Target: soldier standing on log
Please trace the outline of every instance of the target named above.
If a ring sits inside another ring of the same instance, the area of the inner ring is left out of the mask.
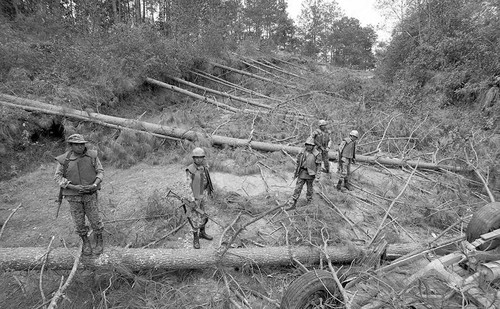
[[[287,202],[290,206],[288,210],[291,210],[296,208],[297,201],[305,183],[307,186],[306,199],[308,203],[312,201],[313,191],[313,184],[316,177],[319,171],[321,164],[321,157],[319,151],[314,148],[315,144],[313,138],[309,136],[305,143],[305,149],[298,154],[297,159],[296,171],[293,178],[297,178],[297,181],[295,189],[290,201]]]
[[[329,150],[331,147],[331,136],[330,138],[331,132],[327,128],[328,122],[325,120],[319,120],[319,128],[314,131],[311,136],[314,140],[315,145],[316,149],[320,152],[322,159],[323,163],[323,167],[322,172],[326,173],[330,173],[330,167],[328,155]]]
[[[349,137],[343,139],[339,146],[338,155],[338,172],[340,176],[339,180],[336,186],[337,190],[342,190],[342,185],[348,190],[352,190],[349,183],[350,169],[351,163],[355,163],[356,144],[359,134],[357,130],[352,130],[349,135]]]
[[[68,137],[67,142],[71,148],[68,152],[56,157],[57,165],[54,177],[60,188],[59,207],[63,196],[68,202],[70,206],[70,211],[76,228],[76,232],[81,238],[83,242],[82,251],[83,255],[92,255],[92,248],[88,236],[89,229],[85,222],[85,216],[89,219],[94,235],[95,241],[94,253],[100,255],[103,251],[103,239],[102,234],[103,228],[103,224],[99,213],[97,191],[100,189],[104,170],[95,150],[88,150],[86,146],[86,142],[81,134],[73,134]]]
[[[208,195],[212,195],[213,191],[213,187],[209,172],[208,167],[205,163],[205,151],[200,147],[193,149],[192,153],[193,163],[186,168],[186,182],[191,187],[192,197],[191,201],[184,206],[188,220],[192,228],[193,236],[193,247],[198,250],[200,247],[199,239],[202,238],[208,240],[213,240],[212,236],[206,234],[205,227],[208,220],[208,216],[205,211],[205,207]]]

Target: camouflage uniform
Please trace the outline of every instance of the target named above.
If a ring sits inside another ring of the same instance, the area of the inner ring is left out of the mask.
[[[320,127],[313,132],[311,136],[314,140],[316,149],[320,152],[324,167],[324,172],[329,173],[330,169],[330,167],[328,153],[331,146],[331,137],[330,139],[331,132],[325,129],[324,132]]]
[[[89,229],[85,222],[85,215],[88,219],[94,232],[102,232],[103,228],[103,224],[101,220],[97,203],[97,191],[89,194],[80,194],[79,192],[67,188],[68,184],[85,185],[90,185],[97,177],[102,181],[104,171],[101,162],[97,156],[97,152],[92,150],[87,150],[83,156],[77,156],[73,153],[70,153],[68,167],[65,175],[63,175],[63,169],[64,161],[68,155],[68,152],[56,158],[58,162],[55,174],[55,179],[58,184],[63,190],[63,195],[70,205],[70,210],[75,226],[77,235],[87,235]],[[89,175],[84,178],[79,175],[84,170]]]
[[[318,170],[321,165],[321,158],[320,153],[317,149],[311,148],[311,150],[309,151],[305,149],[297,155],[297,163],[296,170],[294,176],[297,180],[296,186],[293,194],[289,203],[292,204],[290,209],[295,209],[297,201],[302,191],[304,184],[308,185],[307,186],[306,197],[307,202],[311,202],[314,193],[313,188],[313,184],[319,171]],[[313,146],[312,138],[309,138],[305,146],[309,145]]]
[[[200,249],[199,238],[210,240],[214,238],[206,233],[205,226],[208,221],[208,216],[205,211],[205,206],[207,202],[207,195],[211,195],[213,191],[213,188],[208,168],[204,163],[205,151],[198,147],[193,150],[193,157],[194,163],[190,164],[186,169],[186,183],[190,186],[193,201],[184,203],[184,208],[193,233],[193,247],[196,249]]]
[[[339,158],[338,163],[338,173],[340,176],[339,181],[337,185],[337,189],[340,190],[343,184],[346,189],[350,190],[349,180],[351,163],[355,163],[356,147],[356,138],[351,135],[348,137],[343,139],[339,146],[338,157]]]
[[[191,225],[193,232],[198,230],[206,224],[208,220],[208,216],[205,211],[205,207],[207,202],[207,195],[211,193],[208,180],[210,177],[207,166],[197,166],[193,163],[186,168],[186,172],[190,187],[193,194],[194,201],[185,206],[186,215]]]
[[[71,150],[62,155],[56,157],[57,165],[54,177],[60,188],[60,203],[63,196],[68,202],[70,206],[70,210],[75,226],[76,233],[80,236],[83,242],[82,251],[83,255],[92,255],[92,248],[90,242],[87,236],[89,229],[85,222],[85,216],[87,217],[93,230],[96,244],[94,253],[101,254],[103,250],[103,239],[102,237],[103,225],[99,212],[97,201],[97,192],[100,188],[103,177],[104,170],[95,150],[88,150],[85,146],[86,142],[81,134],[74,134],[68,137],[67,141],[71,148]]]

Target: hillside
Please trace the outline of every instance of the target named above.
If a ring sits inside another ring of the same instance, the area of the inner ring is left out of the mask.
[[[500,225],[500,203],[492,202],[500,197],[500,57],[500,4],[496,1],[443,1],[405,2],[390,42],[376,44],[375,30],[343,15],[334,0],[307,1],[299,24],[286,15],[286,1],[232,1],[212,0],[180,1],[134,0],[38,1],[8,0],[0,2],[0,308],[294,308],[500,308],[496,264],[498,249],[486,252]],[[58,188],[54,180],[55,158],[67,150],[66,139],[75,132],[83,135],[104,164],[104,181],[97,197],[104,222],[104,252],[98,256],[79,256],[81,241],[76,232],[66,199],[56,217]],[[194,148],[203,147],[216,191],[208,203],[207,233],[214,236],[213,241],[201,240],[201,249],[193,249],[193,236],[181,202],[174,195],[188,196],[184,173]],[[296,156],[322,119],[327,121],[332,143],[329,155],[331,173],[318,175],[312,201],[307,203],[304,189],[294,210],[287,204],[295,186]],[[338,145],[353,130],[359,131],[356,160],[352,167],[352,190],[337,190]],[[378,0],[381,10],[394,13],[392,3]]]
[[[252,89],[284,101],[277,111],[291,110],[316,116],[309,119],[286,120],[277,115],[260,115],[225,112],[212,104],[183,97],[178,93],[144,84],[141,92],[118,102],[116,106],[102,106],[97,112],[205,133],[207,137],[195,141],[164,139],[151,134],[106,127],[94,123],[37,113],[23,112],[24,124],[35,132],[49,132],[55,123],[65,131],[62,135],[48,133],[36,141],[26,138],[24,151],[17,155],[30,157],[27,171],[0,183],[2,198],[1,216],[5,219],[17,205],[23,204],[6,224],[1,240],[4,247],[77,247],[79,242],[65,201],[59,216],[55,219],[57,189],[53,180],[54,165],[49,158],[63,152],[63,136],[75,131],[90,137],[91,146],[99,151],[105,165],[105,182],[98,198],[105,223],[105,253],[113,247],[142,248],[192,249],[192,235],[187,224],[176,230],[185,220],[178,201],[166,196],[170,189],[183,196],[186,190],[182,183],[183,168],[190,160],[190,150],[196,146],[206,147],[217,193],[208,210],[211,219],[206,231],[216,238],[210,242],[202,240],[202,248],[223,246],[251,248],[293,246],[332,247],[363,247],[385,240],[390,244],[417,244],[429,241],[453,223],[463,221],[449,232],[443,240],[461,234],[471,213],[489,201],[484,188],[474,174],[427,170],[414,170],[410,165],[396,168],[362,161],[353,167],[354,191],[336,191],[337,174],[321,175],[312,204],[306,204],[303,191],[297,210],[289,211],[283,208],[250,224],[228,245],[229,235],[260,214],[287,201],[296,183],[291,181],[294,165],[292,157],[284,152],[261,152],[249,148],[211,145],[210,134],[282,144],[300,146],[321,117],[329,119],[336,143],[354,127],[361,131],[359,154],[418,160],[432,163],[445,162],[442,155],[428,146],[447,137],[427,130],[440,115],[420,119],[416,116],[387,111],[371,99],[359,102],[359,98],[376,90],[377,82],[369,72],[326,67],[326,73],[310,72],[291,65],[283,65],[281,69],[326,84],[329,80],[342,81],[330,90],[302,92],[277,85],[275,91],[268,89],[269,83],[258,84]],[[289,266],[259,267],[250,263],[237,268],[211,267],[206,269],[174,271],[145,269],[139,272],[131,272],[124,267],[116,269],[88,269],[83,260],[81,269],[67,291],[68,300],[61,303],[62,308],[116,308],[120,307],[213,308],[244,307],[271,308],[280,303],[288,285],[301,274],[301,267],[291,262]],[[355,293],[362,290],[372,296],[359,301],[358,306],[397,297],[392,306],[405,303],[404,297],[433,304],[439,302],[413,289],[402,290],[401,276],[412,274],[426,264],[422,259],[350,289]],[[41,306],[39,271],[4,271],[0,282],[5,308]],[[61,271],[44,270],[43,289],[48,296],[58,288]],[[346,281],[349,276],[345,265],[335,265]],[[305,264],[308,269],[328,269],[327,265]],[[219,101],[240,108],[246,106],[223,98]],[[354,264],[357,274],[366,271],[367,265]],[[2,113],[18,113],[18,109],[2,106]],[[454,167],[465,167],[460,161],[448,160]],[[300,84],[296,78],[294,85],[313,88],[311,84]],[[384,281],[385,287],[378,286],[377,280]],[[336,161],[330,169],[336,172]],[[460,297],[450,301],[460,303]],[[44,102],[44,98],[31,98]],[[203,87],[215,86],[203,83]]]

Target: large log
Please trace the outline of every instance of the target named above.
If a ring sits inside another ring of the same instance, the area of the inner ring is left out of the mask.
[[[192,130],[188,130],[134,120],[105,115],[91,112],[86,112],[44,103],[32,100],[20,98],[4,94],[0,94],[0,104],[51,114],[59,115],[99,123],[107,123],[127,127],[138,130],[164,135],[176,138],[194,141],[201,139],[209,139],[213,145],[226,145],[236,147],[250,147],[256,150],[264,151],[268,152],[285,151],[292,154],[298,154],[302,149],[302,147],[291,146],[261,142],[216,135],[212,135],[208,136]],[[378,163],[390,166],[409,166],[434,170],[446,170],[458,172],[465,171],[469,171],[465,168],[460,166],[439,165],[437,164],[407,160],[409,161],[399,159],[357,155],[356,158],[358,162]],[[329,158],[333,160],[337,160],[337,152],[329,151]]]
[[[319,250],[313,247],[271,247],[239,248],[229,249],[221,259],[217,253],[221,252],[214,248],[190,249],[127,249],[115,247],[107,247],[99,257],[93,258],[85,258],[81,260],[81,266],[103,268],[125,266],[131,270],[154,269],[202,269],[217,266],[240,266],[253,264],[262,266],[269,265],[290,265],[293,258],[305,264],[314,264],[318,263],[322,254]],[[20,247],[16,248],[0,248],[0,269],[7,270],[23,270],[40,269],[44,256],[47,252],[47,248],[37,247]],[[45,264],[45,268],[52,269],[71,269],[78,249],[74,248],[57,248],[51,250]],[[341,247],[329,247],[327,253],[333,263],[342,264],[349,263],[362,254],[364,249],[343,246]],[[420,244],[401,244],[397,245],[388,245],[387,255],[393,258],[399,257],[420,248]]]
[[[227,87],[232,88],[241,92],[243,92],[259,97],[278,102],[283,103],[283,101],[279,99],[273,98],[257,92],[243,87],[239,85],[235,84],[216,76],[207,73],[199,70],[195,70],[197,71],[189,71],[194,74],[214,82],[219,83]]]
[[[252,105],[265,108],[268,109],[272,109],[273,107],[268,105],[257,102],[229,94],[204,87],[198,85],[184,80],[179,78],[168,76],[168,78],[169,78],[180,83],[187,85],[194,88],[203,90],[204,91],[216,94],[220,96],[221,96],[229,98],[242,102]]]
[[[239,109],[216,101],[181,88],[150,78],[146,78],[146,82],[180,93],[187,95],[194,98],[214,105],[220,108],[236,113],[241,112],[241,113],[258,114],[273,114],[279,116],[297,118],[301,119],[312,118],[312,115],[307,115],[295,113],[284,114],[282,113],[277,113],[273,111],[267,110],[261,111],[263,110],[243,109]]]
[[[264,81],[276,84],[284,87],[302,91],[305,89],[294,86],[282,83],[275,80],[259,76],[259,75],[254,74],[244,71],[229,67],[221,64],[215,63],[211,63],[212,65],[231,71],[247,76]]]

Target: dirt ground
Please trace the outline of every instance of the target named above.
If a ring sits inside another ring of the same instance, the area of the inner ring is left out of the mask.
[[[105,179],[99,195],[99,202],[105,225],[105,248],[112,246],[139,248],[155,242],[152,248],[192,248],[192,234],[187,224],[175,234],[155,243],[185,219],[177,201],[165,196],[171,190],[181,195],[186,195],[188,189],[182,181],[184,177],[184,166],[180,164],[152,165],[142,163],[126,169],[118,169],[105,166]],[[360,162],[353,167],[354,191],[339,192],[335,188],[338,178],[337,174],[322,174],[315,187],[316,193],[311,204],[305,204],[305,187],[299,200],[297,211],[281,211],[279,216],[299,222],[299,218],[321,214],[327,216],[336,231],[335,238],[346,244],[365,246],[376,232],[388,206],[403,187],[410,174],[400,169],[387,170]],[[2,247],[46,247],[54,236],[52,247],[78,247],[80,239],[75,233],[67,202],[63,201],[59,216],[55,219],[58,189],[53,179],[55,164],[41,165],[36,171],[6,182],[0,182],[0,219],[3,224],[13,208],[23,205],[5,225],[0,241]],[[218,246],[226,240],[220,238],[224,230],[236,217],[238,213],[254,215],[286,202],[290,197],[295,186],[291,173],[278,174],[266,168],[262,168],[261,173],[241,176],[213,171],[212,176],[217,195],[214,202],[208,204],[208,211],[211,220],[207,226],[207,233],[214,236],[214,241],[200,240],[202,248]],[[417,223],[422,221],[420,210],[410,211],[412,204],[423,190],[436,195],[436,189],[422,177],[414,176],[400,203],[395,204],[385,237],[390,242],[421,242],[442,231],[437,229]],[[284,244],[285,233],[278,222],[266,217],[248,226],[231,246],[271,246]],[[291,278],[284,271],[270,275],[260,274],[267,282],[258,287],[272,286],[267,295],[278,301]],[[217,282],[208,275],[190,283],[197,286],[202,282],[210,282],[210,286],[217,291]],[[416,263],[403,271],[403,277],[417,271],[423,264]],[[13,278],[24,278],[15,274],[8,282],[10,298],[17,285]],[[318,193],[323,192],[335,205],[337,210],[328,205]],[[294,245],[308,245],[296,235],[289,242]],[[255,308],[272,308],[261,301],[255,302]],[[36,282],[38,278],[33,278],[33,295],[37,294]],[[17,302],[11,302],[9,308],[18,308]],[[330,169],[335,172],[337,167],[334,161]],[[178,217],[178,221],[172,221],[172,214]],[[344,221],[346,217],[352,222],[352,226]],[[157,218],[146,218],[156,215],[165,215]],[[240,274],[242,282],[249,280]],[[376,206],[368,201],[378,201]],[[28,303],[25,298],[18,303]],[[95,308],[95,304],[85,308]],[[179,286],[186,285],[179,281]]]
[[[0,241],[4,247],[35,246],[46,246],[53,235],[56,240],[52,246],[77,246],[79,239],[75,233],[67,203],[63,200],[58,219],[55,218],[57,206],[56,200],[58,189],[53,179],[54,165],[43,165],[36,171],[8,182],[0,182],[1,205],[0,210],[1,220],[5,221],[11,210],[22,204],[20,208],[7,223]],[[182,183],[184,166],[177,164],[162,166],[152,166],[145,164],[140,164],[127,169],[106,168],[104,184],[99,194],[99,202],[108,234],[113,232],[112,226],[124,220],[149,216],[146,212],[148,198],[155,195],[165,195],[170,189],[181,195],[187,195],[187,187]],[[262,174],[239,176],[227,173],[212,172],[213,181],[217,192],[248,198],[257,203],[262,200],[271,198],[283,204],[291,195],[295,186],[290,174],[277,175],[264,169]],[[388,186],[387,177],[370,166],[360,165],[354,174],[355,184],[362,185],[362,183],[383,187]],[[356,207],[339,205],[345,215],[368,231],[375,227],[364,221],[367,213],[373,213],[366,204],[356,201]],[[124,242],[130,245],[151,227],[146,220],[124,221],[129,223],[130,230]],[[338,176],[334,173],[328,176],[323,175],[317,190],[347,198],[348,193],[337,192],[334,187]],[[192,235],[186,225],[181,231],[176,234],[179,240],[164,245],[170,247],[185,246],[190,248]],[[214,220],[222,225],[231,222],[232,218],[217,210],[216,205],[210,204],[208,211]],[[207,227],[208,233],[216,236],[214,242],[202,241],[202,246],[218,244],[217,235],[221,234],[223,227],[210,223]],[[320,196],[316,194],[313,204],[320,204],[326,207]],[[255,223],[254,226],[249,226],[246,232],[262,228],[262,224]],[[353,194],[369,198],[369,195],[359,190],[354,190]],[[298,205],[304,204],[305,187]],[[346,235],[350,235],[352,231],[345,231]],[[412,231],[420,235],[423,231]],[[331,170],[337,170],[334,163]],[[153,231],[159,235],[162,231]],[[402,233],[403,238],[409,239]]]

